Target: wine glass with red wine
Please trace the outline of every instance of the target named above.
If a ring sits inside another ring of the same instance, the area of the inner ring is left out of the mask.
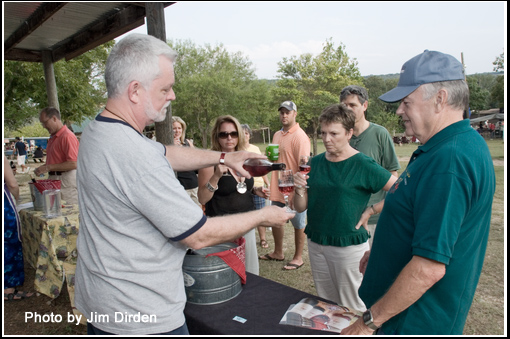
[[[299,161],[299,170],[303,175],[307,175],[310,172],[311,168],[311,157],[307,155],[301,155]],[[305,186],[305,188],[309,188],[309,186]]]
[[[287,210],[289,212],[295,212],[289,206],[288,198],[290,194],[294,191],[294,179],[292,170],[282,170],[278,172],[278,180],[279,190],[284,196],[285,201]]]

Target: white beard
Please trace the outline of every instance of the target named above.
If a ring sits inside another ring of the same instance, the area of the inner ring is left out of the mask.
[[[145,112],[148,119],[155,122],[160,122],[165,120],[168,106],[170,105],[170,101],[166,104],[165,105],[159,112],[154,109],[153,105],[151,100],[150,99],[146,102],[145,107]]]

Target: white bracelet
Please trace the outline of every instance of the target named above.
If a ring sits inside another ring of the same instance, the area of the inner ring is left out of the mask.
[[[217,187],[213,187],[210,183],[211,182],[207,182],[206,187],[210,192],[216,192],[214,191],[218,190],[218,185]]]

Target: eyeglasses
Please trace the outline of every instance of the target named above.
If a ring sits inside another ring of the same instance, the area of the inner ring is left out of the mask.
[[[236,131],[232,131],[234,132],[219,132],[218,137],[222,139],[226,139],[230,136],[232,138],[238,138],[238,132]]]
[[[51,117],[45,120],[46,121],[41,121],[41,123],[44,127],[47,123],[47,122],[51,120],[53,118]]]

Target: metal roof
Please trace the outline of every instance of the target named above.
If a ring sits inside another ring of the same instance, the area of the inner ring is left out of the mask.
[[[3,2],[4,24],[4,59],[9,60],[42,62],[42,51],[47,50],[51,51],[52,63],[64,58],[68,60],[80,55],[135,28],[144,24],[145,12],[145,2],[94,2]],[[173,2],[163,2],[164,8],[175,3]]]

